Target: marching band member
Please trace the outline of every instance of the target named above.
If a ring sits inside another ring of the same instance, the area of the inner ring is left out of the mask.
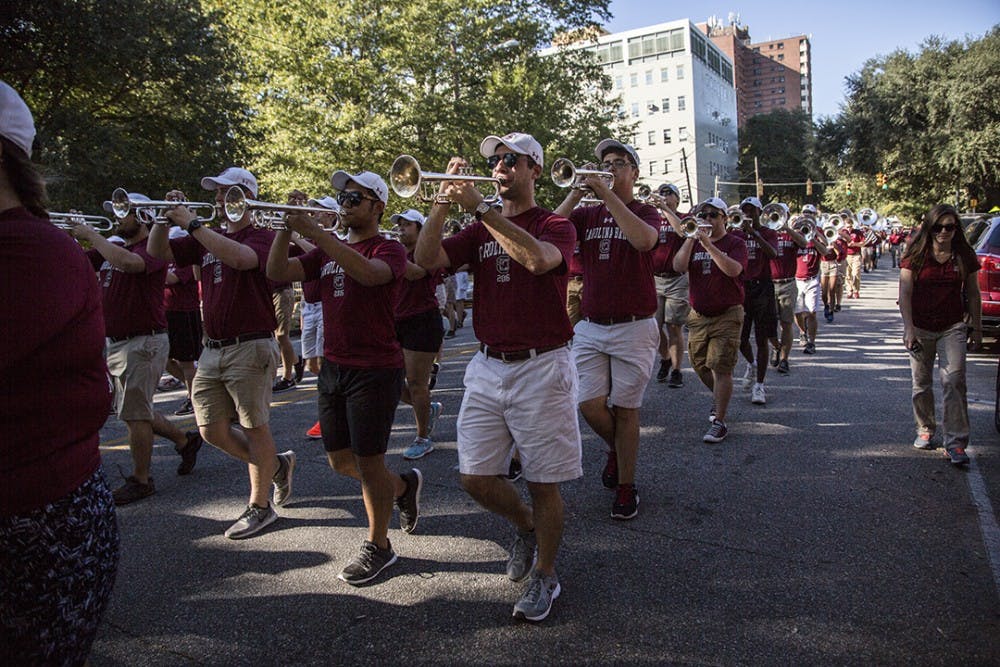
[[[514,606],[514,617],[538,622],[546,618],[561,589],[554,567],[563,527],[563,506],[558,483],[582,477],[581,444],[576,412],[577,376],[568,345],[573,333],[566,310],[567,267],[577,239],[571,222],[535,205],[535,183],[543,169],[541,145],[530,135],[515,132],[502,137],[488,136],[479,147],[498,182],[503,211],[493,208],[469,181],[449,181],[442,186],[443,194],[477,216],[477,222],[442,242],[442,226],[450,205],[434,204],[419,239],[414,257],[427,271],[468,264],[474,278],[473,327],[482,345],[465,370],[465,392],[457,423],[459,466],[463,488],[483,507],[504,517],[518,530],[507,566],[507,577],[516,582],[532,577],[527,591]],[[528,506],[508,479],[512,449],[518,450],[533,505]],[[447,171],[456,174],[466,161],[453,157]]]
[[[148,497],[156,491],[150,472],[154,435],[169,438],[182,458],[177,474],[189,474],[193,468],[203,440],[196,430],[184,434],[153,407],[153,397],[167,361],[169,347],[164,306],[164,283],[168,263],[149,254],[147,243],[152,216],[140,207],[118,221],[117,233],[126,241],[124,246],[113,245],[91,226],[80,224],[71,227],[71,235],[92,245],[87,256],[99,277],[102,289],[107,345],[107,364],[115,385],[115,410],[126,426],[134,471],[114,493],[116,505],[123,505]],[[129,199],[149,201],[147,196],[132,193]]]
[[[186,390],[186,399],[174,413],[178,416],[185,416],[193,413],[193,404],[191,398],[193,379],[196,371],[195,362],[202,352],[203,330],[201,312],[201,300],[198,284],[200,272],[199,267],[191,266],[180,268],[171,263],[167,267],[164,292],[164,306],[168,330],[169,348],[166,370],[169,374],[183,383]],[[172,227],[169,234],[174,237],[186,235],[179,227]]]
[[[253,227],[249,208],[238,221],[230,221],[224,233],[204,227],[192,211],[182,205],[183,193],[174,189],[165,197],[180,203],[165,214],[171,222],[189,232],[186,237],[169,240],[166,225],[154,225],[147,245],[151,255],[182,266],[200,265],[206,339],[193,384],[192,395],[196,420],[204,440],[249,465],[250,496],[246,509],[224,535],[232,540],[250,537],[277,519],[270,496],[272,482],[274,487],[273,505],[284,505],[291,493],[296,454],[291,450],[277,455],[269,424],[269,410],[278,351],[273,334],[276,324],[271,292],[263,269],[274,233]],[[247,170],[231,166],[216,177],[203,177],[201,187],[215,193],[216,206],[222,208],[228,188],[239,187],[247,197],[257,197],[257,179]]]
[[[574,328],[573,355],[580,379],[579,408],[589,426],[604,440],[608,448],[608,460],[602,474],[602,484],[617,493],[610,512],[613,519],[631,519],[637,515],[639,500],[635,479],[640,430],[639,413],[657,355],[659,337],[654,316],[657,305],[651,251],[658,241],[660,217],[655,208],[632,197],[639,170],[639,159],[633,147],[611,139],[605,139],[596,144],[595,155],[601,161],[600,170],[612,174],[612,184],[599,174],[589,174],[582,180],[586,188],[573,187],[555,213],[569,218],[575,224],[583,269],[582,319]],[[588,189],[604,203],[594,206],[576,207]]]
[[[658,244],[653,251],[653,266],[657,303],[656,320],[660,339],[658,349],[661,360],[656,378],[658,382],[667,382],[668,387],[677,388],[684,386],[681,367],[684,356],[684,342],[683,327],[690,312],[688,274],[674,271],[672,263],[674,255],[684,241],[674,230],[673,221],[679,221],[678,207],[680,200],[680,191],[675,184],[661,184],[653,201],[661,213]]]
[[[15,90],[0,80],[0,258],[4,279],[0,281],[0,381],[5,408],[0,411],[0,630],[0,651],[7,665],[85,665],[103,613],[111,596],[119,559],[119,537],[113,498],[101,470],[100,433],[112,401],[104,356],[105,332],[100,290],[94,272],[77,243],[47,220],[45,180],[30,159],[35,131],[31,111]]]
[[[816,350],[817,320],[816,313],[820,300],[819,268],[820,258],[828,255],[828,249],[822,234],[815,232],[804,248],[799,248],[797,255],[797,269],[795,275],[798,295],[796,301],[795,316],[803,346],[803,354],[814,354]]]
[[[793,328],[795,324],[795,307],[798,294],[795,276],[797,268],[797,249],[805,247],[806,241],[802,236],[788,225],[786,219],[786,224],[777,232],[776,257],[771,260],[770,268],[775,294],[776,309],[781,333],[771,361],[771,366],[776,367],[778,374],[786,374],[790,372],[789,359],[793,338]]]
[[[847,244],[847,269],[845,277],[845,286],[847,294],[847,298],[852,299],[860,298],[860,292],[862,265],[862,249],[865,244],[865,236],[863,231],[855,228],[854,214],[848,209],[844,209],[840,214],[846,220],[845,233]]]
[[[435,290],[443,272],[428,272],[413,262],[413,255],[425,218],[419,211],[409,209],[405,212],[392,215],[390,220],[400,232],[399,240],[407,250],[407,267],[400,300],[396,310],[396,336],[402,346],[406,378],[402,393],[402,400],[413,407],[417,433],[412,444],[402,453],[405,459],[420,459],[435,448],[431,437],[435,423],[442,410],[442,403],[431,401],[430,378],[434,362],[443,341],[444,330],[435,295]]]
[[[748,197],[741,202],[740,209],[747,220],[739,232],[747,245],[747,265],[743,275],[744,287],[744,316],[740,339],[740,350],[748,364],[748,373],[745,379],[751,385],[751,403],[762,405],[766,403],[766,394],[764,385],[768,364],[768,343],[777,338],[777,317],[774,286],[771,279],[770,267],[777,254],[778,237],[776,231],[762,226],[760,222],[760,216],[763,208],[759,199],[755,197]],[[750,342],[751,327],[753,328],[756,344],[756,356]]]
[[[703,437],[703,442],[719,443],[729,434],[725,421],[733,387],[732,372],[736,365],[743,317],[744,294],[742,277],[747,261],[746,245],[743,239],[727,232],[726,203],[718,197],[711,197],[700,204],[697,211],[698,229],[692,236],[686,236],[679,222],[675,228],[678,234],[684,236],[684,241],[673,261],[674,270],[689,273],[691,312],[688,319],[688,348],[690,364],[701,380],[713,392],[713,404],[709,414],[710,428]]]
[[[368,171],[352,174],[338,170],[330,177],[341,209],[341,223],[349,232],[343,243],[310,217],[294,211],[286,217],[286,229],[276,233],[266,268],[272,280],[305,281],[320,279],[324,324],[324,357],[318,384],[319,419],[328,460],[335,472],[360,481],[369,531],[356,558],[337,575],[340,580],[355,586],[371,581],[398,559],[387,536],[394,502],[399,509],[400,528],[409,534],[417,527],[422,476],[417,468],[401,475],[389,471],[384,460],[403,383],[403,354],[395,333],[395,309],[407,264],[404,246],[379,234],[379,225],[388,197],[388,188],[380,176]],[[310,240],[317,248],[301,257],[289,259],[288,248],[292,230]]]

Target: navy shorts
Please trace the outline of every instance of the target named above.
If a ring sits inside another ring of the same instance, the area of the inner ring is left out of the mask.
[[[404,378],[404,369],[367,369],[346,367],[324,360],[318,379],[318,410],[325,451],[331,452],[350,448],[354,454],[361,457],[384,454],[387,449],[396,410],[401,396]]]
[[[395,322],[396,336],[403,349],[411,351],[437,353],[440,349],[443,340],[444,330],[442,318],[438,309],[433,309]]]
[[[202,350],[202,338],[203,332],[200,310],[192,311],[166,311],[166,317],[168,328],[169,350],[168,358],[173,360],[186,362],[199,360]]]
[[[751,325],[754,329],[756,341],[761,342],[777,336],[777,313],[773,281],[767,280],[744,281],[745,296],[744,305],[745,314],[741,336],[741,341],[749,340]]]

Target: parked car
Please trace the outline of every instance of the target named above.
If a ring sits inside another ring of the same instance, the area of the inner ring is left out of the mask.
[[[978,273],[978,280],[982,298],[982,323],[984,336],[1000,337],[1000,215],[980,223],[973,223],[967,230],[967,235],[980,260],[981,269]]]

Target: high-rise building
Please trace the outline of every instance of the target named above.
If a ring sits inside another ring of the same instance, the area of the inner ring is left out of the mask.
[[[736,198],[736,188],[724,184],[737,180],[737,111],[732,59],[716,46],[687,18],[629,31],[596,35],[569,44],[568,48],[582,48],[592,51],[614,82],[610,96],[621,99],[620,117],[638,124],[632,137],[615,137],[636,147],[640,158],[640,181],[654,187],[667,182],[676,184],[682,190],[682,200],[698,202],[718,192],[725,199]]]
[[[750,39],[749,28],[740,24],[738,16],[730,15],[729,25],[724,25],[715,17],[697,26],[733,61],[739,126],[743,127],[747,119],[755,115],[781,109],[794,110],[801,109],[811,116],[812,111],[811,47],[808,35],[801,35],[756,43]]]

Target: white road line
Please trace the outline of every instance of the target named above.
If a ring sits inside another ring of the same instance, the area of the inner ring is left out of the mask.
[[[993,574],[998,596],[1000,598],[1000,529],[981,475],[974,458],[970,461],[967,473],[967,480],[971,495],[977,507],[979,521],[984,543]]]

